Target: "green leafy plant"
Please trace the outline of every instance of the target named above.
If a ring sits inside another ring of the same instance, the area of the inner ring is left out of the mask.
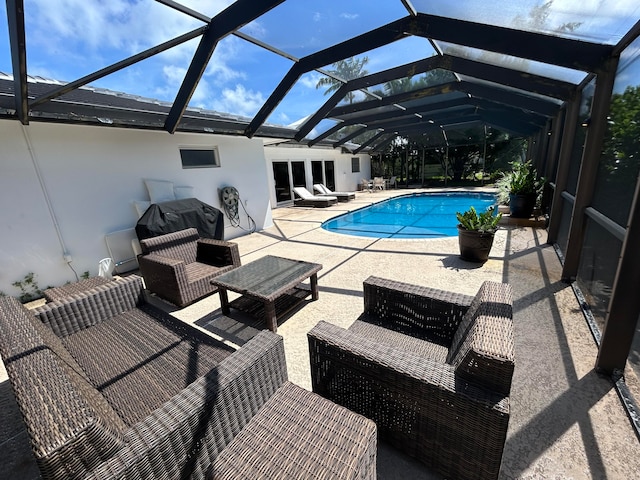
[[[512,172],[502,172],[500,178],[497,179],[494,184],[497,190],[496,194],[497,198],[497,202],[501,205],[509,205],[510,199],[511,186],[511,182]]]
[[[531,160],[524,162],[511,162],[512,171],[504,175],[509,177],[508,178],[509,193],[513,195],[541,194],[544,185],[546,181],[543,177],[539,178]]]
[[[502,215],[502,213],[494,214],[494,207],[491,207],[484,212],[478,214],[475,208],[472,205],[466,212],[456,212],[456,216],[460,227],[470,231],[477,231],[482,233],[487,232],[491,233],[495,232]]]
[[[43,292],[39,287],[35,279],[35,275],[33,272],[29,272],[22,280],[18,281],[12,283],[12,285],[20,289],[21,293],[18,298],[22,303],[26,303],[39,298],[43,297]]]

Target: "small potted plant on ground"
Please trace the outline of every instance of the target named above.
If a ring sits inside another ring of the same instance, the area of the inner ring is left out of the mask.
[[[460,251],[460,255],[462,259],[473,262],[482,263],[487,262],[493,242],[495,233],[502,215],[501,213],[495,214],[495,208],[491,207],[484,212],[478,214],[473,206],[464,212],[457,212],[456,215],[459,223],[458,228],[458,234]]]
[[[515,162],[511,163],[512,171],[507,174],[509,177],[509,203],[510,215],[515,218],[531,218],[538,199],[541,194],[545,182],[545,178],[538,178],[537,173],[530,160],[525,162]]]

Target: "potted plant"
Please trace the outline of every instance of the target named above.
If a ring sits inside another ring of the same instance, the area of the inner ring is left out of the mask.
[[[464,212],[457,212],[456,216],[458,220],[458,233],[460,253],[461,258],[468,261],[482,263],[487,262],[493,242],[495,233],[502,215],[501,213],[495,213],[495,208],[491,207],[484,212],[478,214],[473,206]]]
[[[512,171],[505,175],[509,178],[508,184],[509,190],[509,203],[510,215],[515,218],[530,218],[541,194],[545,182],[545,178],[538,178],[537,173],[530,160],[523,162],[511,162]]]

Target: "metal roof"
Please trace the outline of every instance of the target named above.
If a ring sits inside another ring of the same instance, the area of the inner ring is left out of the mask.
[[[150,7],[169,9],[176,20],[194,28],[64,84],[28,77],[27,61],[30,30],[25,27],[25,17],[36,6],[19,0],[6,0],[8,33],[13,75],[0,78],[0,116],[22,121],[79,121],[153,129],[281,138],[311,145],[327,142],[337,147],[351,140],[370,152],[383,147],[393,136],[419,135],[446,140],[445,131],[483,129],[490,126],[514,135],[527,136],[538,133],[576,93],[578,86],[607,69],[607,60],[624,49],[629,33],[638,22],[638,7],[607,6],[605,1],[586,4],[569,0],[551,0],[543,4],[535,0],[435,2],[423,0],[400,0],[381,3],[327,1],[315,7],[302,0],[236,0],[223,7],[207,4],[200,10],[170,0],[142,1]],[[195,108],[190,103],[200,81],[229,38],[255,50],[254,62],[266,57],[281,59],[281,68],[261,72],[268,95],[250,117]],[[157,101],[93,87],[106,77],[131,68],[161,53],[193,40],[198,42],[170,101]],[[309,75],[334,85],[332,96],[305,104],[304,119],[288,126],[273,121],[274,114],[303,82],[309,82]],[[335,62],[369,59],[372,72],[344,79]],[[349,29],[330,28],[339,13],[350,7],[359,20]],[[324,15],[322,27],[310,22],[309,10]]]

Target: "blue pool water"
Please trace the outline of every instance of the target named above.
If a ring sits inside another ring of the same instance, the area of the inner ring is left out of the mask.
[[[463,212],[473,205],[479,213],[497,204],[495,195],[483,193],[451,192],[449,193],[426,193],[407,195],[393,198],[340,216],[327,221],[322,224],[322,228],[333,232],[352,235],[377,238],[434,238],[452,236],[457,236],[457,225],[456,212]]]

